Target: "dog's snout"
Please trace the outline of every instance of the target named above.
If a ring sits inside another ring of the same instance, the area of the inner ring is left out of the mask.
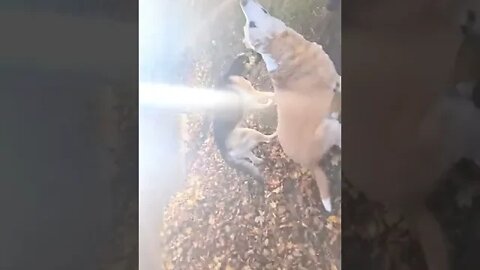
[[[257,27],[254,21],[250,21],[249,24],[249,28],[256,28]]]
[[[249,0],[241,0],[241,4],[242,6],[246,6],[248,4]]]

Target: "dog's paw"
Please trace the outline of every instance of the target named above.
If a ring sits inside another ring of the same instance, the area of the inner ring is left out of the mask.
[[[263,163],[264,163],[264,159],[260,158],[255,156],[256,157],[252,157],[251,160],[254,165],[259,165]]]
[[[238,88],[240,90],[250,90],[250,91],[254,90],[254,88],[250,81],[245,78],[241,76],[234,76],[234,75],[229,77],[230,82],[232,83],[234,87]]]
[[[231,83],[238,84],[242,82],[242,80],[246,80],[241,76],[231,75],[233,76],[229,76],[229,79]]]
[[[265,162],[264,159],[258,159],[260,160],[256,160],[254,163],[254,165],[260,165],[264,163]]]
[[[270,106],[274,104],[272,103],[274,103],[272,99],[269,99],[266,101],[267,102],[263,104],[266,106]]]
[[[277,136],[278,138],[278,134],[276,130],[275,132],[270,135],[267,135],[267,136],[270,141],[276,138]]]
[[[322,202],[324,207],[326,211],[330,213],[331,212],[332,212],[331,198],[326,198],[328,199],[322,199]]]

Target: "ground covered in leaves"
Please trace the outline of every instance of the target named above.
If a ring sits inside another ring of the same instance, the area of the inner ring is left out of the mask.
[[[266,161],[261,167],[267,179],[265,197],[263,203],[249,193],[246,181],[251,181],[249,177],[239,174],[223,162],[211,136],[207,136],[200,148],[196,149],[195,145],[186,143],[194,148],[186,154],[195,156],[190,165],[187,188],[181,192],[171,201],[164,215],[164,226],[161,237],[164,242],[164,269],[340,269],[341,224],[339,199],[335,200],[333,214],[329,214],[323,210],[310,174],[288,159],[282,151],[277,141],[259,147],[257,154]],[[202,125],[200,116],[191,116],[188,122],[188,133],[197,139]],[[253,116],[249,121],[251,126],[265,133],[272,133],[273,127],[261,127]],[[309,185],[308,192],[301,194],[299,186],[303,182]],[[338,167],[330,166],[333,171],[339,171]]]
[[[410,233],[402,217],[386,210],[383,206],[368,200],[344,179],[342,185],[343,208],[340,209],[339,178],[340,164],[336,164],[337,153],[333,151],[324,164],[333,180],[335,198],[333,215],[326,213],[319,201],[318,193],[310,175],[286,157],[277,141],[259,147],[256,154],[266,160],[265,164],[261,167],[267,179],[266,197],[263,202],[251,197],[246,184],[249,178],[226,166],[219,154],[210,135],[198,136],[202,131],[203,115],[190,115],[188,119],[187,156],[191,156],[187,188],[178,194],[171,202],[165,213],[161,236],[164,246],[163,260],[165,269],[341,269],[341,263],[348,269],[426,269],[422,252],[416,240]],[[480,214],[480,201],[476,196],[480,190],[480,169],[473,164],[463,160],[449,174],[430,199],[430,207],[440,221],[451,243],[451,252],[455,269],[480,269],[480,262],[476,248],[480,242]],[[258,116],[253,116],[247,120],[248,125],[266,133],[271,133],[274,127],[261,125]],[[305,194],[300,191],[300,183],[308,183]],[[342,244],[347,248],[340,254]],[[201,144],[192,143],[204,138]]]

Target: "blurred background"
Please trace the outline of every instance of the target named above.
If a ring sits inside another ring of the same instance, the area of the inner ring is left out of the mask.
[[[2,221],[0,225],[0,269],[101,269],[99,261],[117,261],[118,254],[137,254],[136,222],[128,224],[125,217],[136,218],[138,192],[137,125],[138,114],[137,89],[137,44],[132,45],[137,39],[137,3],[130,1],[27,1],[1,1],[0,6],[0,29],[3,39],[0,55],[0,85],[1,131],[0,180]],[[116,238],[128,244],[128,248],[111,248],[109,243]],[[130,228],[130,238],[123,237],[119,223]],[[126,268],[131,269],[139,264],[135,261]]]

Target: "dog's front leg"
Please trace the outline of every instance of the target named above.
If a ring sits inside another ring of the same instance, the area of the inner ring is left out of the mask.
[[[267,107],[273,104],[272,100],[275,96],[274,92],[266,92],[260,91],[254,88],[250,81],[240,76],[230,76],[229,78],[233,85],[243,96],[247,101],[250,101],[254,103],[257,103],[266,104],[259,101],[264,100],[270,100],[266,102],[267,106],[265,107]]]
[[[249,107],[250,110],[261,110],[266,109],[270,107],[274,104],[273,100],[269,99],[266,103],[261,103],[257,101],[251,103]]]
[[[255,96],[261,99],[273,99],[275,95],[274,92],[268,92],[260,91],[255,89],[253,93]]]

